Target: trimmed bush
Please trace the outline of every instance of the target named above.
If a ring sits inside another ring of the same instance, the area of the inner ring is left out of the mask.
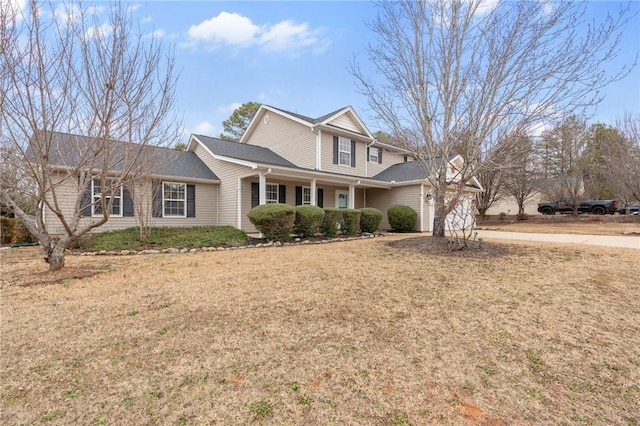
[[[296,214],[293,206],[285,204],[265,204],[256,207],[249,211],[247,215],[251,222],[269,241],[290,241],[294,226]]]
[[[0,228],[1,244],[9,244],[13,243],[14,233],[15,235],[15,229],[16,219],[3,216],[0,218],[1,230]]]
[[[363,208],[359,210],[361,213],[360,225],[362,232],[373,233],[377,231],[383,216],[381,211],[377,209],[373,208]]]
[[[324,210],[320,207],[308,205],[302,205],[295,208],[295,217],[294,232],[301,237],[310,237],[318,233],[323,221],[325,214]]]
[[[322,226],[322,231],[325,236],[333,238],[337,235],[337,231],[343,227],[343,222],[342,209],[334,208],[324,208],[325,215]]]
[[[360,232],[361,213],[359,210],[351,209],[342,209],[343,225],[342,229],[344,235],[349,236],[354,236]]]
[[[394,205],[389,208],[387,213],[389,224],[394,231],[401,232],[408,232],[413,230],[417,222],[417,212],[410,207],[403,205]]]
[[[15,243],[21,244],[24,243],[34,243],[38,241],[36,237],[33,235],[31,233],[27,228],[21,221],[18,220],[16,221],[14,237]]]

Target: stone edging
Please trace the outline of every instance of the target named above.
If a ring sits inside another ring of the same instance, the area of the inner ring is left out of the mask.
[[[255,248],[263,248],[323,244],[381,237],[387,235],[382,233],[364,234],[352,237],[345,237],[316,240],[303,239],[297,238],[293,241],[289,242],[270,242],[228,247],[214,247],[184,248],[180,249],[174,248],[168,248],[160,250],[154,249],[107,251],[103,250],[95,252],[79,252],[69,251],[68,255],[85,256],[119,256],[136,255],[159,254],[178,254],[204,252],[227,251],[248,249]]]

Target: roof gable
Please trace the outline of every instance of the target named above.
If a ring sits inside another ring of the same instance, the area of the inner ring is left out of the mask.
[[[307,126],[311,128],[318,126],[327,126],[345,130],[349,132],[362,135],[369,139],[375,139],[371,133],[360,118],[355,112],[351,106],[346,106],[324,115],[317,118],[313,118],[300,114],[268,105],[262,104],[251,121],[245,132],[240,140],[241,143],[246,143],[260,121],[267,112],[271,112],[287,118],[293,121]]]

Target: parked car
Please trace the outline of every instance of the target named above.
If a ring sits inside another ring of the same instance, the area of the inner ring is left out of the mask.
[[[639,215],[640,213],[640,203],[636,203],[626,206],[620,206],[618,209],[618,213],[623,214],[627,214],[627,209],[629,212],[629,214],[634,215]]]
[[[578,213],[588,213],[600,215],[608,214],[612,214],[619,212],[617,200],[585,200],[579,202],[577,210]],[[574,209],[571,199],[565,198],[555,201],[543,202],[538,204],[538,212],[539,212],[545,215],[553,215],[557,213],[573,213]]]

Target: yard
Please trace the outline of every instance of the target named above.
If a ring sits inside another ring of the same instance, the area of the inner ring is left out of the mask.
[[[3,250],[1,254],[0,424],[188,425],[203,424],[364,424],[381,425],[640,424],[640,264],[637,250],[539,244],[485,244],[484,251],[443,255],[429,237],[405,235],[327,244],[169,255],[68,257],[65,275],[49,274],[38,249]]]

